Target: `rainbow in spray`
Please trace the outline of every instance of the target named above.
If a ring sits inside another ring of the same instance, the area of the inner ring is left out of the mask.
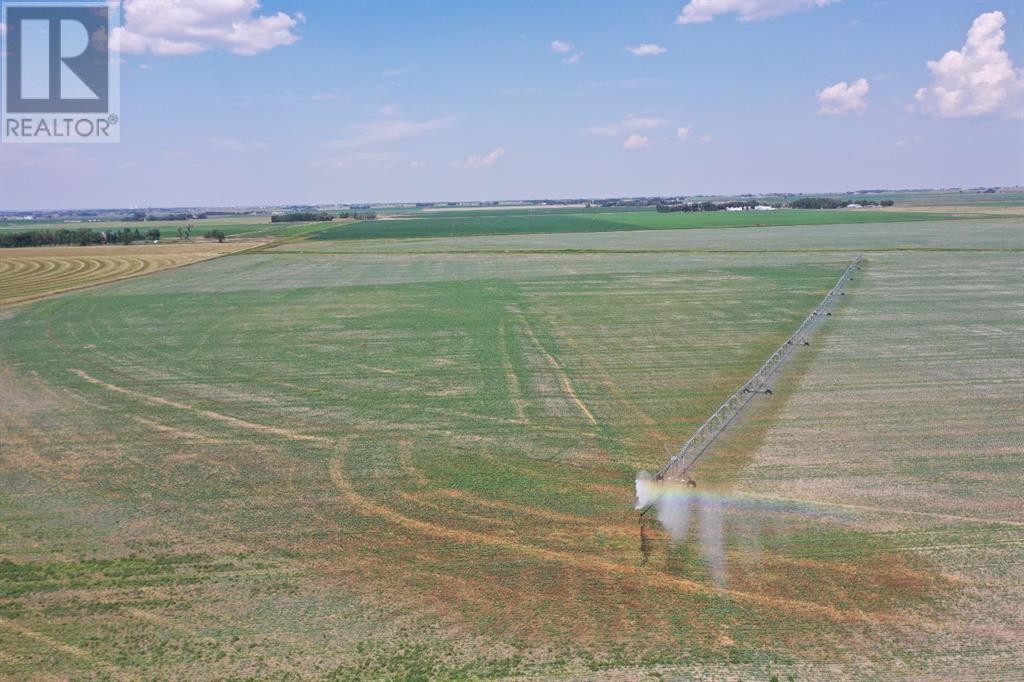
[[[668,535],[672,544],[684,543],[690,534],[692,519],[696,519],[697,530],[696,537],[705,563],[716,584],[724,587],[726,582],[726,560],[724,546],[726,519],[732,512],[747,512],[742,515],[747,525],[773,515],[795,515],[820,519],[826,518],[843,522],[849,519],[850,513],[830,509],[822,505],[783,500],[719,489],[699,489],[691,487],[683,481],[657,479],[647,471],[640,471],[636,478],[636,509],[645,513],[652,509]]]

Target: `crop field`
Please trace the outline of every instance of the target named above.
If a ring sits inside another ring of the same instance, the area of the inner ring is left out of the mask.
[[[318,238],[221,258],[0,310],[0,677],[20,678],[42,669],[56,677],[427,679],[503,678],[1012,679],[1024,676],[1024,518],[1018,504],[1024,482],[1022,236],[1018,220],[879,221],[896,213],[827,213],[831,220],[867,215],[871,223],[708,229],[684,214],[622,213],[599,218],[619,227],[573,232],[592,216],[557,214],[526,235],[496,232],[487,218],[415,218],[331,227]],[[867,259],[820,332],[697,469],[698,489],[671,490],[672,503],[640,526],[634,506],[635,472],[655,468],[794,330],[859,252]]]
[[[449,214],[442,216],[418,214],[414,217],[386,220],[366,221],[330,227],[317,234],[314,239],[335,240],[396,239],[496,235],[605,232],[660,229],[664,230],[787,225],[806,225],[933,220],[946,216],[941,213],[865,209],[859,210],[820,210],[787,209],[771,211],[722,211],[698,213],[659,213],[648,210],[632,211],[561,213],[552,212],[504,215],[493,215],[494,211],[470,212],[460,215]]]
[[[193,263],[235,251],[244,247],[238,244],[197,243],[192,244],[64,247],[34,247],[0,250],[0,306],[71,290],[138,276]]]

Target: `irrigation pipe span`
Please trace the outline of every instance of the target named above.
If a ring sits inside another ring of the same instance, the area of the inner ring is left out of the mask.
[[[695,485],[688,472],[707,450],[712,443],[728,426],[755,394],[772,394],[767,382],[798,347],[809,345],[805,337],[827,316],[831,314],[828,310],[836,298],[843,294],[842,289],[859,267],[864,257],[858,255],[850,264],[835,285],[792,335],[772,354],[758,370],[709,417],[654,476],[657,481],[667,477],[684,479],[691,485]]]

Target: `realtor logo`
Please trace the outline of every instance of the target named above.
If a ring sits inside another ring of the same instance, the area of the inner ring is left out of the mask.
[[[3,120],[2,139],[4,143],[77,142],[119,142],[119,72],[117,56],[110,53],[109,45],[116,7],[103,2],[78,2],[71,4],[28,2],[4,3],[4,57]]]

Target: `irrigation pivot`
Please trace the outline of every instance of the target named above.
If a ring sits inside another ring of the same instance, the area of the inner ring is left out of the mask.
[[[756,394],[772,395],[768,382],[787,359],[800,347],[809,345],[808,336],[831,313],[829,309],[837,297],[843,294],[842,289],[859,267],[863,257],[858,255],[850,264],[835,285],[786,342],[781,345],[750,378],[719,407],[654,475],[655,480],[673,479],[684,480],[691,486],[697,485],[688,472],[716,439]]]

